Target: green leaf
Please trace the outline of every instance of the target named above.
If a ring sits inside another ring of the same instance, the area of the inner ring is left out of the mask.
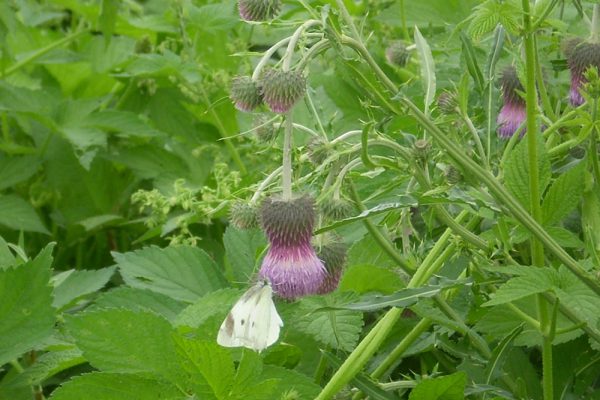
[[[461,31],[460,37],[462,44],[462,53],[465,58],[466,63],[467,67],[469,73],[473,79],[480,93],[483,93],[485,86],[483,75],[477,61],[477,59],[473,45],[469,37],[462,32]]]
[[[99,19],[99,28],[103,33],[108,43],[114,31],[118,15],[119,5],[119,0],[102,0],[102,5],[100,14]]]
[[[300,399],[315,399],[321,390],[321,387],[314,383],[314,380],[296,371],[272,365],[263,365],[263,375],[264,379],[277,379],[278,385],[274,391],[278,396],[274,396],[270,398],[280,398],[282,394],[294,391],[298,394]]]
[[[81,271],[71,270],[65,271],[53,277],[54,289],[54,299],[53,306],[59,309],[69,304],[75,300],[87,294],[93,293],[101,289],[108,281],[114,273],[116,266],[97,270],[79,270]]]
[[[486,378],[486,384],[490,384],[502,373],[501,368],[512,346],[515,339],[523,330],[523,323],[517,327],[504,338],[499,343],[494,350],[490,359],[487,363],[485,374]]]
[[[102,111],[90,114],[84,119],[83,124],[110,132],[116,132],[120,137],[127,138],[135,137],[144,138],[149,138],[161,135],[161,132],[150,127],[147,122],[142,119],[138,114],[132,112],[116,110],[104,110]]]
[[[529,175],[528,140],[523,140],[513,149],[506,162],[504,170],[505,178],[505,185],[509,190],[521,203],[528,211],[530,206]],[[550,180],[551,174],[550,162],[543,142],[537,134],[538,162],[539,186],[539,194],[541,198]]]
[[[33,232],[49,234],[49,233],[34,209],[30,204],[21,198],[15,195],[5,195],[0,197],[0,224],[12,229]]]
[[[196,328],[209,318],[215,315],[220,315],[224,319],[234,304],[244,292],[240,290],[228,288],[209,293],[198,300],[194,303],[186,308],[180,313],[175,321],[175,326],[187,326],[192,328]]]
[[[424,380],[418,383],[416,387],[411,392],[409,396],[409,400],[464,400],[464,393],[467,380],[467,375],[463,372],[455,372],[457,373],[441,377]]]
[[[362,314],[356,311],[344,310],[333,310],[329,309],[336,303],[329,297],[322,296],[320,297],[309,297],[301,299],[292,319],[291,324],[293,327],[313,337],[318,341],[328,346],[346,351],[352,350],[356,344],[363,325]]]
[[[230,225],[227,228],[223,237],[223,241],[226,257],[230,268],[229,275],[232,281],[241,282],[247,282],[252,276],[256,268],[256,262],[260,253],[265,247],[267,243],[264,235],[261,230],[257,229],[240,230]]]
[[[558,278],[558,272],[548,267],[523,267],[522,275],[511,279],[501,286],[492,297],[492,298],[481,306],[491,306],[511,302],[535,294],[545,292],[551,289]]]
[[[179,376],[179,369],[175,354],[175,347],[171,338],[172,328],[168,321],[162,317],[148,311],[135,311],[123,309],[106,309],[86,312],[66,317],[67,327],[78,347],[82,350],[85,357],[94,367],[106,372],[133,373],[149,373],[169,379]]]
[[[219,267],[204,251],[195,247],[184,246],[170,247],[162,249],[155,246],[151,246],[137,251],[125,253],[113,253],[113,256],[126,283],[132,287],[151,290],[169,296],[174,299],[189,302],[193,302],[206,293],[225,287],[227,283]]]
[[[0,235],[0,270],[6,269],[9,267],[14,265],[16,261],[14,256],[9,247],[6,241]]]
[[[556,284],[553,290],[560,302],[576,313],[581,319],[585,321],[591,326],[597,327],[600,320],[600,316],[598,312],[600,309],[600,298],[565,267],[561,266],[558,271],[558,276]]]
[[[0,322],[0,365],[19,357],[23,353],[29,350],[51,335],[55,321],[55,311],[52,307],[52,291],[49,283],[53,244],[49,244],[41,251],[36,258],[21,265],[0,271]]]
[[[548,192],[544,198],[542,206],[543,216],[543,225],[552,225],[559,222],[571,212],[579,203],[583,193],[584,185],[585,162],[581,162],[557,178],[548,190]]]
[[[338,291],[352,291],[360,294],[370,292],[377,292],[385,294],[389,294],[401,289],[404,285],[399,275],[391,270],[368,264],[362,264],[349,267],[344,273],[341,279],[338,287]]]
[[[102,308],[124,308],[135,311],[145,310],[154,312],[164,317],[170,321],[175,320],[179,313],[186,305],[165,295],[155,292],[149,290],[133,288],[122,286],[104,293],[95,300],[93,307]]]
[[[35,156],[21,156],[19,157],[4,157],[0,159],[0,190],[12,187],[16,184],[28,179],[36,173],[40,165],[40,159]]]
[[[414,28],[414,40],[421,63],[421,74],[422,82],[425,94],[424,95],[424,113],[428,116],[430,106],[434,99],[436,90],[436,81],[434,61],[429,45],[420,32],[416,25]]]
[[[136,399],[153,400],[184,400],[188,397],[176,387],[160,381],[149,379],[136,375],[99,372],[93,372],[75,377],[65,383],[54,391],[51,396],[50,400],[128,400]]]

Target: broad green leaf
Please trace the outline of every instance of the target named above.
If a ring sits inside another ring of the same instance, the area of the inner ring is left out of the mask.
[[[95,300],[93,307],[104,308],[124,308],[135,311],[144,310],[152,311],[164,317],[170,321],[174,321],[180,311],[185,308],[185,304],[165,295],[145,289],[140,289],[122,286],[104,293]]]
[[[13,194],[0,196],[0,224],[12,229],[32,232],[49,233],[34,209],[31,204],[19,197]]]
[[[16,184],[28,179],[36,173],[40,165],[40,159],[34,156],[21,156],[19,157],[4,157],[0,158],[0,190],[12,187]]]
[[[600,309],[600,297],[597,295],[568,270],[562,265],[558,271],[558,275],[556,284],[553,290],[560,302],[576,313],[581,319],[585,321],[591,326],[597,327],[600,320],[600,316],[598,312]]]
[[[521,203],[528,211],[530,208],[529,173],[528,140],[523,140],[511,151],[504,168],[505,184],[509,190]],[[544,144],[539,135],[537,135],[538,163],[539,185],[539,194],[542,195],[546,188],[550,180],[551,174],[550,162],[546,152]]]
[[[548,267],[523,267],[523,275],[512,278],[499,288],[489,301],[483,304],[483,306],[491,306],[515,301],[531,295],[548,291],[553,287],[558,278],[558,272]]]
[[[52,393],[50,400],[131,400],[135,399],[154,400],[184,400],[188,397],[176,387],[165,382],[146,378],[132,374],[125,374],[98,372],[93,372],[75,377],[63,384]]]
[[[0,270],[5,269],[15,264],[15,257],[11,251],[6,241],[0,235]]]
[[[552,225],[559,222],[571,212],[578,205],[583,193],[584,185],[585,162],[580,162],[578,165],[572,168],[557,178],[549,188],[548,192],[544,198],[542,206],[543,216],[543,225]]]
[[[436,90],[436,81],[434,61],[429,44],[427,42],[421,34],[417,26],[414,26],[414,39],[421,64],[421,76],[424,92],[424,113],[428,116],[430,106],[434,99]]]
[[[17,358],[23,353],[30,350],[51,335],[55,321],[55,311],[52,305],[52,291],[49,283],[53,244],[45,247],[36,258],[23,264],[0,271],[0,365]]]
[[[340,350],[349,351],[353,349],[357,342],[363,325],[362,313],[348,310],[325,310],[333,305],[331,299],[327,297],[308,297],[300,300],[297,308],[294,313],[294,317],[290,324],[295,328],[313,337],[318,341],[324,344]]]
[[[265,247],[267,243],[264,234],[258,229],[241,230],[229,225],[223,236],[223,242],[225,249],[226,256],[230,269],[228,273],[232,281],[245,283],[249,281],[257,268],[257,260],[260,253]]]
[[[499,343],[494,350],[490,359],[487,364],[485,374],[487,384],[492,383],[502,372],[501,368],[512,346],[515,339],[523,330],[523,326],[521,325],[516,328],[503,339]]]
[[[87,116],[83,122],[83,124],[98,128],[110,132],[116,132],[120,137],[127,138],[133,137],[146,138],[156,137],[162,133],[150,127],[147,122],[142,119],[138,114],[131,112],[116,110],[104,110],[99,112],[93,113]]]
[[[168,247],[163,249],[153,246],[127,253],[113,253],[113,256],[126,283],[132,287],[151,290],[169,296],[174,299],[189,302],[193,302],[207,293],[225,287],[227,283],[219,267],[203,250],[193,247],[186,246]]]
[[[65,271],[53,277],[53,281],[55,286],[54,291],[54,299],[53,306],[59,309],[67,305],[80,297],[100,290],[108,281],[114,273],[116,267],[109,267],[104,269],[92,270],[71,270]]]
[[[102,228],[108,226],[114,225],[116,223],[123,221],[123,217],[116,215],[109,214],[107,215],[100,215],[87,218],[78,222],[87,232],[91,232]]]
[[[288,393],[294,391],[298,394],[300,399],[315,399],[321,390],[320,386],[314,383],[313,379],[296,371],[272,365],[263,365],[263,375],[264,379],[278,379],[278,384],[274,391],[274,393],[278,395],[271,398],[280,398],[284,393]]]
[[[380,248],[371,235],[367,234],[360,240],[354,243],[350,248],[348,252],[348,266],[350,267],[354,265],[375,265],[379,267],[393,268],[397,265],[389,256],[380,250]]]
[[[105,372],[136,373],[148,373],[169,379],[177,378],[180,372],[176,358],[174,344],[171,338],[172,327],[168,321],[162,317],[149,311],[137,311],[122,309],[104,309],[80,313],[66,318],[67,326],[77,345],[83,352],[85,358],[95,367]]]
[[[377,292],[385,294],[390,294],[402,288],[404,285],[399,275],[391,270],[368,264],[362,264],[349,267],[343,274],[338,287],[338,292],[351,291],[359,293]]]
[[[445,376],[424,380],[418,383],[416,387],[411,392],[409,396],[409,400],[464,400],[464,393],[467,381],[467,375],[463,372],[456,372],[456,373]]]
[[[193,304],[184,309],[177,317],[175,321],[175,326],[185,326],[195,328],[199,326],[210,317],[218,315],[224,319],[234,304],[240,297],[244,291],[228,288],[209,293],[199,299]]]

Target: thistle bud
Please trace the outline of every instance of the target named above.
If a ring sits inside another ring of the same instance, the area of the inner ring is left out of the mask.
[[[565,53],[569,53],[568,63],[571,73],[571,78],[570,101],[573,106],[578,106],[584,103],[584,99],[580,92],[582,85],[588,81],[584,74],[588,68],[593,67],[596,69],[600,68],[600,43],[583,42],[579,43],[573,42],[570,49],[565,49]]]
[[[304,96],[306,89],[306,79],[301,72],[289,70],[285,71],[278,69],[268,69],[261,80],[262,84],[261,92],[264,100],[269,106],[273,112],[280,113],[287,113],[295,104],[299,100]]]
[[[570,155],[574,158],[578,159],[582,159],[585,157],[586,153],[586,148],[583,146],[579,146],[572,148],[570,151]]]
[[[253,206],[245,202],[240,201],[236,201],[231,205],[230,212],[230,221],[236,228],[241,229],[250,229],[258,227],[258,216],[257,209]]]
[[[254,131],[259,142],[264,143],[269,143],[273,141],[277,136],[279,131],[272,122],[268,118],[263,115],[259,115],[254,121]]]
[[[426,159],[428,156],[431,149],[431,145],[430,142],[425,139],[419,139],[414,142],[413,147],[413,152],[416,157],[420,159]]]
[[[325,161],[331,154],[331,146],[320,137],[312,137],[307,145],[306,149],[308,153],[309,160],[315,165],[319,165]]]
[[[263,203],[261,209],[261,223],[271,245],[263,261],[259,274],[261,278],[268,279],[271,283],[275,292],[283,298],[291,299],[310,294],[315,294],[323,282],[326,272],[324,265],[317,256],[310,242],[315,219],[314,200],[310,197],[305,196],[290,200],[284,200],[268,198]]]
[[[448,165],[445,169],[444,172],[444,176],[446,180],[448,183],[453,185],[458,183],[462,180],[462,176],[461,172],[452,165]]]
[[[238,9],[241,18],[247,21],[264,21],[272,19],[278,14],[281,6],[280,0],[238,0]]]
[[[336,199],[328,198],[323,200],[320,204],[320,209],[323,216],[328,219],[335,221],[343,219],[350,217],[353,213],[354,209],[353,205],[349,201],[340,198]]]
[[[234,77],[231,83],[230,97],[237,109],[241,111],[249,112],[253,110],[261,104],[262,100],[259,88],[256,82],[251,79],[253,78],[247,76]]]
[[[526,106],[525,102],[521,97],[518,92],[524,90],[519,80],[515,67],[509,65],[503,72],[501,79],[502,95],[504,103],[497,118],[497,133],[502,138],[509,138],[514,134],[525,120],[526,116]]]
[[[437,102],[438,108],[442,114],[448,115],[455,114],[457,110],[458,105],[457,103],[456,96],[453,92],[443,91],[438,97]]]
[[[347,255],[347,246],[342,242],[340,237],[334,236],[328,238],[328,242],[322,245],[319,250],[318,256],[323,262],[327,271],[327,273],[318,291],[318,294],[324,294],[332,292],[337,288],[346,263]]]
[[[407,50],[405,44],[401,41],[393,41],[387,48],[385,52],[386,58],[389,63],[396,66],[403,67],[407,64],[410,54]]]

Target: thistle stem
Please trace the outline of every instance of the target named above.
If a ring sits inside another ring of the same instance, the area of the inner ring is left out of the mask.
[[[284,140],[283,147],[282,174],[282,196],[283,200],[291,200],[292,196],[292,146],[293,123],[291,110],[285,116]]]
[[[257,202],[260,196],[265,189],[275,178],[280,175],[283,169],[283,166],[280,166],[272,172],[262,181],[252,197],[250,201],[251,205]]]
[[[593,100],[592,105],[593,108],[591,114],[592,124],[592,128],[589,153],[591,154],[592,171],[596,184],[600,184],[600,166],[598,158],[597,141],[597,130],[596,126],[598,103],[598,99],[596,96]]]
[[[600,39],[600,4],[594,4],[593,10],[593,14],[591,23],[590,38],[590,42],[597,43]]]
[[[316,20],[308,20],[298,27],[290,39],[285,53],[283,57],[283,61],[282,68],[283,71],[288,71],[290,68],[293,56],[294,50],[299,39],[302,33],[307,29],[315,25],[320,25],[322,21]]]

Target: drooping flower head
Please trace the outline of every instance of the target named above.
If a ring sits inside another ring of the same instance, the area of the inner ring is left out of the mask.
[[[392,41],[386,49],[385,53],[387,61],[391,64],[397,66],[402,67],[406,66],[410,55],[406,48],[406,45],[401,41]]]
[[[238,0],[238,9],[241,18],[247,21],[264,21],[272,19],[278,14],[281,4],[280,0]]]
[[[231,224],[240,229],[250,229],[258,227],[258,217],[257,210],[252,204],[245,202],[239,201],[235,201],[231,206],[229,215]]]
[[[584,99],[580,92],[582,85],[587,82],[584,74],[589,67],[594,67],[600,70],[600,43],[580,42],[573,38],[566,46],[564,50],[566,55],[568,55],[568,63],[571,73],[570,103],[574,106],[578,106],[584,103]]]
[[[315,206],[314,201],[309,195],[289,200],[285,200],[269,198],[265,199],[261,207],[261,222],[270,244],[268,251],[263,261],[259,274],[261,278],[269,279],[275,292],[281,297],[288,299],[293,299],[306,295],[317,293],[326,275],[326,271],[322,262],[317,256],[311,244],[311,240],[315,217]]]
[[[261,82],[261,92],[264,100],[269,106],[273,112],[280,113],[285,113],[291,109],[295,104],[299,100],[304,96],[306,89],[306,79],[300,71],[290,70],[285,71],[280,69],[269,69],[265,72]]]
[[[318,252],[318,256],[323,262],[327,271],[326,276],[318,290],[318,294],[324,294],[332,292],[337,288],[346,263],[347,253],[347,247],[337,235],[331,235],[327,238],[326,243],[322,244]]]
[[[526,119],[526,107],[525,100],[519,95],[518,91],[524,92],[523,87],[520,82],[514,66],[508,66],[503,72],[501,79],[502,94],[503,100],[503,105],[497,118],[497,133],[502,138],[508,138],[512,136]],[[523,129],[522,133],[526,132]]]
[[[237,109],[241,111],[249,112],[253,110],[262,103],[262,99],[258,85],[250,76],[239,76],[232,79],[231,84],[230,97]]]

